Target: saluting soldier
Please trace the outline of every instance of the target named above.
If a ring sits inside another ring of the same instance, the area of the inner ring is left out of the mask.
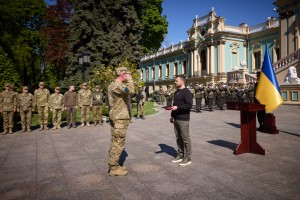
[[[45,86],[44,82],[40,82],[39,85],[39,89],[36,89],[34,93],[34,107],[36,107],[38,112],[40,128],[39,131],[40,131],[44,130],[42,129],[49,130],[48,126],[49,105],[48,103],[49,101],[50,94],[49,90],[45,88]]]
[[[92,101],[93,107],[93,114],[94,126],[96,126],[98,122],[101,125],[103,125],[102,118],[102,108],[104,96],[102,92],[100,90],[100,86],[96,85],[98,86],[95,86],[95,89],[93,93],[93,103]]]
[[[14,126],[13,120],[14,112],[16,112],[17,108],[17,101],[15,93],[12,91],[11,90],[11,85],[8,83],[5,84],[5,89],[4,91],[0,93],[0,112],[2,112],[3,120],[3,124],[4,132],[1,134],[4,135],[8,133],[11,134],[13,133],[13,124]]]
[[[62,112],[64,109],[64,95],[60,93],[60,87],[56,86],[58,87],[55,87],[55,92],[50,96],[49,101],[50,110],[52,111],[53,120],[53,129],[61,129],[61,118]]]
[[[146,97],[146,93],[144,91],[142,87],[140,87],[137,94],[136,94],[137,110],[137,119],[140,119],[140,116],[143,120],[145,119],[144,116],[144,105]]]
[[[109,85],[108,89],[108,93],[110,109],[109,113],[111,130],[111,141],[109,153],[109,163],[108,161],[109,169],[109,176],[125,176],[128,172],[125,167],[119,165],[120,156],[125,146],[125,141],[126,131],[128,127],[129,123],[128,100],[128,95],[134,93],[134,84],[132,79],[130,73],[126,67],[121,67],[116,69],[116,79]]]
[[[83,83],[82,85],[82,89],[79,93],[78,91],[78,103],[81,109],[81,127],[83,127],[85,126],[85,122],[88,127],[91,127],[90,122],[90,109],[92,106],[92,93],[89,88],[88,90],[88,85],[87,83]]]
[[[22,128],[21,132],[25,132],[27,127],[27,131],[30,132],[31,132],[32,111],[33,107],[33,100],[34,98],[32,94],[28,92],[28,88],[27,86],[23,86],[23,91],[22,93],[18,95],[18,112],[20,112],[21,120],[21,124]]]

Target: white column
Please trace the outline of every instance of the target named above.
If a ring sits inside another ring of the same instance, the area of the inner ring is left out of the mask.
[[[210,73],[215,73],[214,63],[215,65],[214,59],[215,55],[214,54],[214,47],[212,44],[210,47],[210,59],[211,67],[210,65],[211,70],[210,68]]]
[[[208,45],[207,50],[207,74],[210,74],[210,48]]]
[[[190,55],[191,60],[190,65],[190,73],[191,77],[193,77],[194,71],[194,52],[195,51],[191,50]]]

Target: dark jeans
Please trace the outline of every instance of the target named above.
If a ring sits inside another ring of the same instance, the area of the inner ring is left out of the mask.
[[[174,122],[174,127],[177,145],[178,149],[177,151],[177,155],[190,159],[191,159],[191,152],[192,154],[191,145],[191,140],[189,134],[189,121],[175,119]]]
[[[74,107],[67,107],[67,117],[66,115],[67,121],[67,125],[70,126],[71,122],[71,118],[72,120],[72,125],[75,126],[76,124],[76,113],[77,109]],[[71,117],[72,114],[72,119]]]

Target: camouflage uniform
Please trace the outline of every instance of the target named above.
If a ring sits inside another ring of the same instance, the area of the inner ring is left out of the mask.
[[[141,115],[142,119],[144,119],[144,106],[146,95],[146,93],[142,90],[144,89],[140,89],[137,94],[136,96],[137,106],[137,119],[139,119]]]
[[[64,95],[62,94],[56,93],[52,93],[49,99],[49,105],[51,112],[52,110],[53,120],[53,129],[60,129],[61,119],[62,112],[64,108]],[[59,89],[57,86],[56,89],[58,88]]]
[[[209,110],[209,111],[213,111],[213,101],[215,97],[215,92],[213,88],[209,85],[205,92],[208,104]]]
[[[26,127],[27,127],[27,131],[31,131],[30,127],[31,127],[32,114],[33,104],[33,95],[30,93],[24,93],[24,92],[20,94],[19,93],[18,98],[19,105],[18,107],[21,117],[22,132],[26,131]],[[24,85],[23,90],[28,90],[28,87]]]
[[[204,92],[204,88],[202,84],[197,83],[194,88],[195,93],[196,107],[196,111],[198,112],[202,112],[200,111],[201,109],[202,99],[204,95],[203,96]]]
[[[78,103],[81,108],[81,122],[83,127],[85,121],[86,123],[87,121],[87,125],[89,125],[90,119],[90,108],[92,105],[92,92],[88,89],[83,89],[79,92],[78,93]],[[85,82],[83,85],[87,86],[87,84]]]
[[[165,92],[166,99],[167,105],[167,107],[172,107],[173,96],[173,92],[171,86],[169,86],[167,90]]]
[[[111,83],[108,88],[108,93],[110,109],[109,113],[111,130],[111,143],[109,153],[109,165],[111,170],[119,166],[119,162],[120,156],[123,150],[125,145],[125,141],[126,131],[129,124],[129,120],[130,118],[128,110],[128,95],[134,93],[134,84],[132,78],[125,83],[120,82],[116,80]],[[117,74],[123,73],[127,71],[128,68],[122,67],[117,69]]]
[[[2,112],[3,120],[3,126],[4,130],[3,135],[8,133],[12,134],[13,133],[12,128],[13,130],[13,119],[14,113],[16,110],[17,105],[17,101],[15,93],[15,92],[8,90],[8,91],[6,90],[0,93],[0,111]],[[6,87],[10,87],[10,84],[5,84]]]
[[[48,121],[49,107],[48,103],[50,95],[50,94],[49,90],[45,88],[44,89],[38,88],[40,89],[36,89],[34,93],[34,107],[37,107],[38,114],[39,118],[40,130],[45,129],[43,128],[48,129],[47,124],[48,126]],[[44,83],[42,82],[40,82],[40,85]]]
[[[93,94],[93,100],[92,105],[93,103],[93,115],[94,125],[97,125],[97,122],[101,124],[101,125],[103,124],[102,121],[102,111],[103,99],[104,97],[102,92],[100,91],[97,92],[96,89]],[[99,86],[96,86],[96,88],[99,88]]]

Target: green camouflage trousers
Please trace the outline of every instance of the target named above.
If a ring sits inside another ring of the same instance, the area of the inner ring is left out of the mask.
[[[14,124],[13,120],[14,112],[12,111],[4,111],[2,112],[3,120],[3,126],[4,130],[8,128],[13,128],[13,124]]]
[[[96,121],[100,121],[98,122],[102,123],[102,105],[100,106],[93,106],[93,120]]]
[[[111,142],[109,152],[109,166],[117,166],[119,162],[120,156],[123,150],[125,145],[125,141],[126,131],[128,127],[129,123],[129,120],[113,120],[115,121],[110,121],[111,131]]]
[[[81,108],[81,123],[86,122],[84,121],[89,122],[90,122],[90,106],[83,105]]]
[[[40,125],[46,125],[48,124],[48,120],[49,108],[48,106],[38,106],[37,109],[38,110],[39,122]]]
[[[22,127],[29,126],[31,126],[32,114],[32,109],[27,110],[29,111],[20,111],[21,121],[21,123]]]
[[[143,102],[139,102],[138,104],[138,108],[137,117],[142,116],[140,115],[144,116],[144,103]]]
[[[61,122],[61,120],[62,110],[60,109],[54,109],[52,114],[53,116],[53,126],[60,126]]]

